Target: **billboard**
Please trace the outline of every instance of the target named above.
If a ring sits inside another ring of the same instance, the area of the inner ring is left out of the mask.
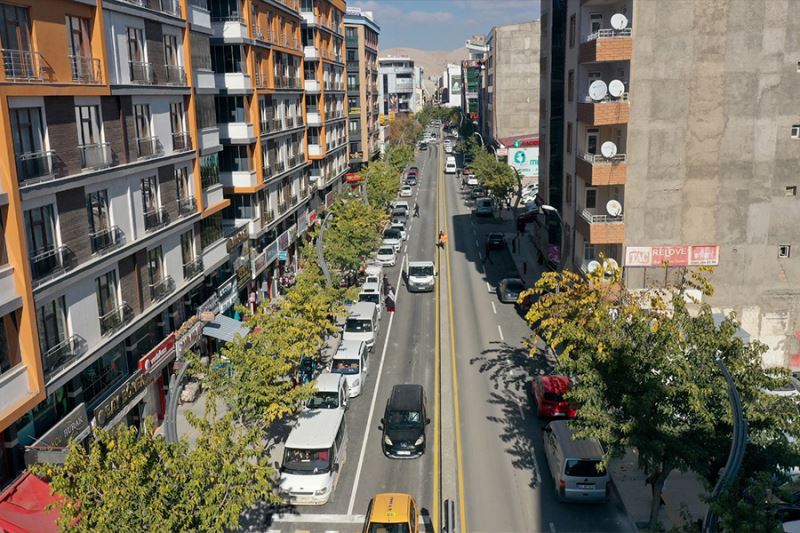
[[[719,245],[676,245],[674,246],[630,246],[626,248],[624,266],[629,267],[660,267],[666,262],[670,266],[715,266],[719,264]]]
[[[449,89],[451,96],[457,96],[461,94],[463,85],[462,82],[462,78],[459,74],[459,76],[451,76],[451,81]]]
[[[538,163],[539,149],[538,145],[532,147],[523,147],[515,148],[509,147],[507,150],[507,161],[510,166],[515,169],[524,177],[539,177],[539,167]]]

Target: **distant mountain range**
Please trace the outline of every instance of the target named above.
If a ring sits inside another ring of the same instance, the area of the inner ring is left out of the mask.
[[[436,51],[422,50],[414,48],[398,48],[380,49],[379,53],[379,57],[393,56],[407,56],[413,59],[416,65],[423,68],[423,76],[425,80],[425,86],[428,91],[433,91],[435,87],[435,83],[427,78],[433,77],[434,79],[439,77],[445,69],[448,63],[460,63],[461,60],[468,58],[468,52],[465,46],[457,49],[449,51]]]

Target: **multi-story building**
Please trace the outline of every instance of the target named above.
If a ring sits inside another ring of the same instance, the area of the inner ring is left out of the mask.
[[[471,120],[483,131],[482,123],[484,115],[482,94],[486,84],[485,75],[485,64],[489,49],[484,35],[473,35],[465,44],[469,54],[468,59],[461,61],[461,77],[463,84],[461,102],[461,107],[463,115]]]
[[[439,102],[442,107],[461,107],[461,102],[462,82],[460,65],[456,64],[448,64],[446,69],[442,73],[439,82]]]
[[[356,170],[364,164],[378,156],[380,152],[379,135],[379,120],[380,108],[378,86],[378,41],[380,28],[374,20],[371,12],[348,7],[344,20],[345,32],[347,75],[348,130],[349,140],[349,164]]]
[[[416,90],[419,84],[415,75],[415,69],[414,60],[409,57],[386,57],[378,59],[379,69],[380,112],[388,120],[392,120],[399,114],[416,113],[418,104]]]
[[[768,344],[764,364],[800,368],[800,298],[796,297],[800,278],[797,248],[800,213],[796,172],[800,134],[797,116],[800,103],[795,42],[799,21],[784,10],[758,10],[747,0],[730,0],[711,9],[693,9],[676,15],[654,0],[610,0],[601,2],[549,0],[542,8],[542,113],[544,172],[541,195],[560,210],[564,220],[567,266],[579,270],[592,270],[601,254],[620,263],[628,288],[670,284],[682,271],[696,265],[715,265],[712,279],[716,290],[709,303],[719,311],[736,311],[747,334]],[[680,47],[672,46],[680,34]]]

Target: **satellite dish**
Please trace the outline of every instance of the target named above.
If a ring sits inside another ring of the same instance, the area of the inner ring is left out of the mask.
[[[621,97],[625,91],[625,87],[623,82],[615,79],[611,81],[608,85],[608,90],[610,94],[614,97]]]
[[[626,28],[628,24],[628,19],[624,14],[618,13],[612,16],[610,20],[611,25],[613,29],[617,30],[621,30]]]
[[[619,266],[616,260],[612,258],[609,258],[605,261],[607,261],[607,265],[608,269],[614,270],[619,268]]]
[[[589,87],[589,96],[592,100],[597,101],[601,101],[606,97],[607,93],[607,87],[605,82],[601,80],[595,80]]]
[[[601,146],[601,153],[605,158],[610,159],[614,157],[617,153],[617,148],[615,144],[611,141],[605,141]]]
[[[587,268],[588,272],[593,272],[602,265],[598,261],[594,260],[593,260],[588,263]]]
[[[622,206],[619,201],[615,200],[611,200],[607,202],[606,207],[608,214],[614,217],[619,216],[622,212]]]

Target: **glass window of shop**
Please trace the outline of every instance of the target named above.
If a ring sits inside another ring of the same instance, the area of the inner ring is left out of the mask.
[[[124,344],[119,344],[84,370],[80,376],[83,389],[84,400],[89,411],[93,411],[96,406],[113,392],[128,376],[129,365],[125,353]]]
[[[19,316],[18,318],[19,310],[8,314],[0,318],[0,374],[4,373],[20,363],[21,359],[18,330]]]

